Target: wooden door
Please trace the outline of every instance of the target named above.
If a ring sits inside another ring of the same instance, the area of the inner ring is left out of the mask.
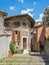
[[[25,49],[27,44],[27,38],[23,38],[23,49]]]

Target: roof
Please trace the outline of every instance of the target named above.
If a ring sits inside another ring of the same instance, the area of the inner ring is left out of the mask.
[[[8,13],[1,11],[0,10],[0,14],[5,15],[3,16],[7,16]]]
[[[43,24],[43,22],[35,22],[34,28],[35,27],[36,28],[37,27],[41,27]]]
[[[16,17],[17,18],[22,17],[26,17],[31,23],[31,27],[33,27],[35,23],[34,19],[30,16],[27,14],[20,14],[22,15],[17,15],[8,17],[4,19],[5,22],[11,19]]]
[[[34,28],[37,28],[43,26],[43,24],[37,25],[39,24],[35,25],[34,24]]]

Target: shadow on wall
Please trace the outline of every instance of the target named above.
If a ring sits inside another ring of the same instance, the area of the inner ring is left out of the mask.
[[[45,37],[46,31],[46,27],[47,26],[43,25],[41,33],[39,39],[39,45],[40,51],[43,51],[44,49],[45,44],[46,40],[46,35]]]
[[[34,34],[33,32],[33,36],[31,40],[31,52],[37,52],[38,51],[37,48],[38,47],[37,42],[37,34]]]
[[[43,24],[44,25],[33,28],[36,29],[36,34],[33,33],[33,36],[31,42],[31,49],[32,53],[34,51],[43,51],[45,46],[46,39],[48,38],[49,34],[49,27],[47,25]]]
[[[49,50],[49,36],[46,40],[45,46],[44,49],[45,54],[49,57],[49,52],[48,54]]]
[[[43,51],[46,39],[46,35],[45,37],[46,31],[46,27],[47,26],[43,25],[39,27],[36,27],[36,34],[33,33],[33,37],[31,41],[31,49],[32,53],[34,51],[41,51],[41,47]]]

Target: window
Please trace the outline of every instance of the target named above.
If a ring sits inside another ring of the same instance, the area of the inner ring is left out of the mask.
[[[37,29],[35,27],[34,32],[35,35],[37,33]]]
[[[4,26],[9,26],[10,22],[4,22]]]
[[[17,35],[17,30],[16,33]]]
[[[33,35],[33,32],[31,32],[31,35]]]
[[[13,22],[14,26],[19,27],[20,26],[20,22],[14,22],[14,24]]]
[[[26,26],[26,22],[22,22],[22,25],[25,26]]]

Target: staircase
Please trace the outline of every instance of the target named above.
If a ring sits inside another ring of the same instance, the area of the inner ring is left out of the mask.
[[[32,52],[28,55],[29,54],[16,54],[11,57],[6,58],[0,61],[0,65],[49,65],[49,60],[46,56],[45,54],[41,54],[37,52],[38,53],[34,52]]]

